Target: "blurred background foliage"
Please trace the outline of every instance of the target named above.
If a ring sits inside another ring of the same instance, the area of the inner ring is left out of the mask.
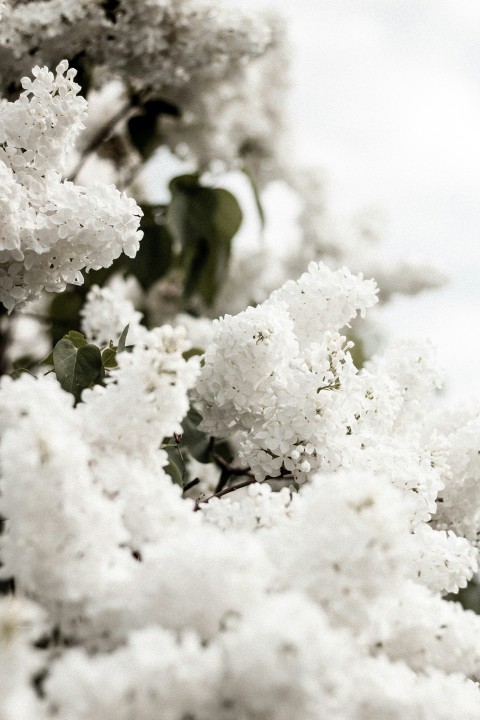
[[[174,313],[187,312],[196,315],[198,304],[208,307],[212,305],[227,276],[233,238],[241,225],[242,213],[239,204],[233,195],[225,189],[204,186],[197,174],[175,177],[170,184],[171,200],[168,205],[140,204],[143,214],[140,226],[144,234],[139,250],[134,259],[123,254],[109,267],[84,274],[84,284],[77,286],[69,286],[66,291],[53,297],[49,305],[48,318],[51,322],[52,344],[57,343],[67,330],[80,330],[80,311],[85,301],[86,296],[93,285],[103,286],[112,275],[118,273],[135,277],[146,293],[163,277],[176,288]],[[143,308],[145,323],[149,325],[148,308]]]

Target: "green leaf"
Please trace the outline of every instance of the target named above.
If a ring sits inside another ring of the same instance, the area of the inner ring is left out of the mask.
[[[360,337],[356,337],[350,330],[343,331],[349,341],[353,341],[354,344],[352,348],[350,348],[350,352],[353,362],[357,369],[361,369],[364,365],[368,358],[368,355],[365,350],[365,343]]]
[[[185,281],[184,294],[186,298],[198,293],[208,306],[212,304],[226,277],[230,256],[232,239],[239,228],[242,220],[241,210],[234,196],[225,189],[201,186],[197,175],[184,175],[171,180],[170,187],[172,198],[167,213],[167,222],[171,233],[182,249],[181,263],[185,273]]]
[[[165,210],[164,206],[142,205],[143,216],[141,220],[140,227],[144,234],[135,258],[124,257],[124,265],[128,271],[135,275],[144,290],[148,290],[156,281],[166,274],[173,264],[173,239],[164,222],[164,214]]]
[[[215,441],[214,449],[215,453],[224,459],[226,463],[231,463],[234,457],[234,453],[230,444],[227,439],[221,439]]]
[[[73,330],[72,330],[65,334],[63,338],[71,341],[76,348],[79,348],[88,344],[86,339],[83,333]]]
[[[10,373],[10,377],[15,380],[19,378],[22,374],[27,373],[35,377],[31,371],[27,368],[23,367],[17,367]]]
[[[182,357],[186,360],[190,359],[192,357],[197,356],[201,356],[205,354],[205,350],[200,348],[198,348],[194,347],[182,353]]]
[[[210,436],[197,428],[202,418],[202,416],[194,408],[190,408],[182,423],[183,435],[182,442],[187,448],[190,454],[198,461],[202,463],[207,463],[211,461],[210,452]]]
[[[118,342],[117,351],[119,353],[124,352],[126,348],[126,345],[125,345],[128,332],[129,328],[129,324],[127,324],[123,330],[121,334]]]
[[[78,346],[67,336],[56,343],[53,353],[54,367],[56,375],[63,389],[73,394],[76,400],[80,399],[81,392],[86,388],[94,384],[96,380],[100,379],[103,367],[100,349],[93,345],[86,343]]]
[[[53,365],[53,350],[52,350],[47,357],[40,361],[40,364]]]
[[[77,70],[77,73],[75,77],[75,82],[80,85],[80,89],[79,93],[86,98],[91,87],[92,83],[92,73],[90,65],[85,56],[85,52],[82,51],[69,60],[69,67]]]
[[[471,610],[477,614],[480,614],[480,586],[476,580],[470,580],[465,588],[461,588],[458,593],[451,593],[445,596],[444,599],[455,602],[460,602],[464,609]]]
[[[141,204],[143,215],[140,222],[140,228],[143,232],[143,237],[138,251],[134,258],[130,258],[124,254],[120,255],[109,268],[104,268],[86,273],[84,285],[75,290],[84,296],[94,283],[103,286],[108,278],[114,273],[131,274],[135,276],[144,290],[148,290],[153,284],[170,270],[173,262],[173,239],[165,223],[165,205]],[[80,307],[84,303],[82,299]]]
[[[142,107],[141,112],[131,117],[127,124],[129,134],[131,141],[146,161],[160,144],[160,137],[157,131],[157,124],[161,115],[168,115],[178,117],[180,114],[179,109],[174,105],[166,101],[160,99],[146,102]]]
[[[103,350],[101,354],[102,360],[102,364],[104,369],[111,369],[117,366],[116,353],[117,355],[117,347],[108,347]]]
[[[164,468],[166,472],[171,478],[174,483],[183,487],[184,467],[177,448],[175,445],[169,445],[164,448],[168,454],[169,460],[168,464]]]
[[[79,313],[84,304],[83,287],[77,287],[54,296],[49,309],[49,314],[52,324],[51,332],[53,345],[64,336],[65,332],[70,329],[77,330],[80,328],[80,322]]]
[[[89,270],[84,272],[84,281],[83,285],[75,287],[74,291],[83,298],[82,303],[83,303],[86,296],[93,285],[104,286],[110,276],[116,273],[125,272],[126,269],[124,260],[128,257],[122,254],[107,268],[100,268],[96,270]]]

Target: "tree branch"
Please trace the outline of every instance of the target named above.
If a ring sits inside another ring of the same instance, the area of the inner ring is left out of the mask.
[[[242,488],[258,482],[253,477],[248,480],[246,480],[231,486],[204,499],[197,498],[196,503],[195,501],[194,511],[200,510],[200,504],[204,504],[209,502],[213,498],[218,497],[218,498]]]
[[[136,99],[129,99],[108,122],[106,125],[100,128],[83,151],[78,163],[67,179],[74,182],[85,163],[88,157],[100,147],[102,143],[106,141],[113,132],[120,121],[125,120],[130,116],[137,113],[145,99],[138,96]]]
[[[276,477],[267,476],[261,481],[257,481],[252,471],[249,467],[244,467],[232,468],[220,455],[221,465],[215,457],[217,463],[222,467],[222,473],[218,484],[215,493],[208,497],[203,499],[199,498],[195,501],[194,511],[201,510],[200,505],[207,503],[213,498],[219,498],[225,495],[258,482],[260,484],[272,481],[286,481],[294,479],[292,474],[287,472],[282,467],[281,475]],[[228,481],[229,476],[234,474],[246,476],[250,479],[235,484],[228,487],[224,487]]]
[[[238,467],[230,465],[223,457],[212,450],[211,454],[212,458],[215,462],[222,470],[226,470],[230,475],[239,476],[245,476],[254,477],[254,476],[249,466],[244,467],[238,466]]]

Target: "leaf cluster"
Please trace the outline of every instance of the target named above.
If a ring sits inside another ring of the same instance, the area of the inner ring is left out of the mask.
[[[95,345],[88,342],[83,334],[77,331],[71,330],[56,343],[52,352],[44,361],[44,363],[53,365],[53,370],[61,386],[64,390],[73,394],[76,402],[80,400],[83,390],[89,388],[98,383],[102,383],[110,370],[117,366],[117,354],[130,348],[125,345],[129,325],[127,325],[120,335],[117,345],[112,342],[106,347],[102,349]]]
[[[173,277],[181,288],[177,311],[189,311],[192,302],[199,302],[207,307],[211,306],[227,277],[233,239],[242,222],[242,213],[236,198],[227,189],[204,186],[197,174],[175,177],[170,184],[171,199],[168,205],[143,204],[141,226],[144,235],[137,255],[132,259],[123,254],[109,267],[85,274],[83,285],[70,287],[66,292],[54,296],[49,307],[48,315],[52,325],[52,343],[56,344],[68,330],[80,331],[80,311],[90,288],[96,284],[102,286],[113,273],[135,276],[145,293],[162,278]]]

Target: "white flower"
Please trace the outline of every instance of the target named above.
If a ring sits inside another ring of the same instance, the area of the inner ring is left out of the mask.
[[[311,262],[306,272],[296,281],[287,281],[284,286],[270,295],[267,304],[284,303],[295,324],[295,333],[302,348],[306,348],[309,344],[321,341],[321,335],[327,331],[339,331],[359,313],[363,317],[367,309],[376,303],[376,283],[372,280],[364,280],[362,275],[354,276],[345,268],[333,272],[324,264]]]
[[[124,329],[128,324],[127,344],[134,344],[147,334],[147,329],[141,325],[142,314],[136,310],[132,302],[126,298],[122,298],[118,291],[107,287],[101,288],[95,284],[90,290],[87,296],[86,301],[81,311],[81,328],[88,341],[101,346],[108,345],[111,340],[115,346]]]
[[[114,368],[106,380],[106,388],[98,385],[84,392],[79,412],[84,416],[87,431],[101,452],[113,452],[115,448],[131,454],[148,454],[158,449],[164,438],[172,437],[174,433],[182,433],[180,422],[188,411],[189,403],[187,392],[195,382],[199,366],[199,358],[195,356],[186,361],[182,356],[190,347],[183,328],[164,326],[145,333],[131,351],[117,354],[118,367]],[[128,417],[136,424],[133,428],[128,421]]]
[[[132,257],[136,254],[142,234],[138,229],[141,211],[133,199],[120,194],[116,188],[94,185],[86,189],[61,179],[67,158],[82,127],[86,106],[85,100],[77,94],[80,87],[74,82],[75,70],[69,69],[66,60],[57,65],[56,76],[45,68],[34,67],[33,78],[22,79],[24,90],[16,102],[0,101],[0,269],[0,301],[9,310],[37,297],[41,291],[59,292],[65,289],[67,283],[79,284],[83,282],[82,271],[107,267],[123,252]]]

